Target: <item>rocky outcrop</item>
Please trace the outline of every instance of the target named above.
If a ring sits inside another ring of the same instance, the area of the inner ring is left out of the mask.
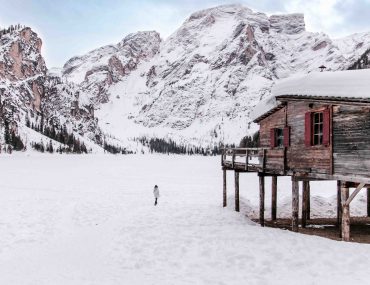
[[[270,26],[270,30],[278,33],[282,33],[289,34],[291,35],[300,33],[305,31],[305,26],[304,15],[302,14],[296,13],[298,14],[278,15],[273,15],[269,17]]]
[[[12,81],[20,80],[39,75],[45,75],[47,70],[44,59],[41,55],[41,50],[42,42],[35,32],[33,32],[30,28],[26,27],[3,35],[0,38],[0,77],[8,79]]]
[[[3,131],[4,125],[11,125],[14,131],[19,132],[23,129],[23,136],[28,133],[26,129],[31,127],[31,123],[39,131],[48,125],[58,129],[63,125],[68,125],[71,131],[79,134],[88,136],[92,139],[96,139],[96,135],[100,135],[100,131],[97,125],[97,121],[94,117],[94,113],[89,100],[79,89],[77,85],[63,83],[60,77],[48,73],[46,65],[41,53],[42,41],[34,31],[30,28],[13,28],[1,33],[0,40],[0,133]],[[0,145],[4,145],[4,139],[0,134]],[[31,138],[23,137],[24,142]]]
[[[90,98],[95,106],[109,101],[109,97],[108,90],[111,85],[118,82],[135,70],[140,63],[148,60],[158,53],[161,41],[159,34],[155,32],[150,31],[148,32],[140,32],[126,36],[123,40],[116,45],[110,45],[94,50],[83,56],[79,57],[75,57],[71,59],[64,65],[62,75],[69,81],[79,84],[81,89],[86,93],[90,94]]]

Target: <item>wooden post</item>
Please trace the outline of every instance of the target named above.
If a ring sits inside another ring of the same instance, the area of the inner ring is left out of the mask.
[[[307,214],[306,213],[307,220],[310,220],[310,181],[307,181],[307,207],[306,212]]]
[[[299,202],[299,182],[293,176],[292,178],[292,231],[297,232],[298,232],[298,220]]]
[[[223,207],[226,207],[227,205],[227,173],[225,167],[223,170]]]
[[[342,225],[341,229],[342,235],[342,240],[345,241],[349,241],[350,239],[350,211],[349,204],[345,204],[349,196],[349,189],[346,184],[343,181],[341,184],[341,191],[342,211]]]
[[[274,221],[276,220],[277,214],[277,176],[272,176],[272,190],[271,207],[271,220]]]
[[[239,172],[235,171],[234,170],[235,180],[235,211],[239,212],[240,211],[239,198]]]
[[[343,182],[341,184],[341,189],[342,211],[342,230],[341,228],[342,236],[342,240],[345,241],[349,241],[350,239],[350,204],[351,202],[356,196],[364,187],[366,183],[360,183],[352,193],[353,194],[349,195],[349,187],[347,183]]]
[[[261,174],[259,174],[259,180],[260,198],[260,207],[259,216],[260,224],[263,228],[264,226],[264,221],[265,199],[265,177]]]
[[[337,183],[337,224],[338,228],[341,228],[342,218],[342,207],[341,190],[341,181],[338,180]],[[340,231],[340,236],[341,234],[341,229]]]
[[[246,160],[245,164],[246,162],[245,169],[247,172],[248,170],[249,156],[249,151],[247,148],[246,153]]]
[[[307,220],[307,215],[308,197],[308,189],[309,181],[303,181],[302,198],[302,228],[306,228]]]
[[[368,187],[367,190],[367,217],[370,217],[370,187]]]

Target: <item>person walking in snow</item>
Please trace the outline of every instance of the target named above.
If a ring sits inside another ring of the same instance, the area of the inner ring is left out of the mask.
[[[158,202],[158,199],[160,195],[159,194],[159,189],[157,185],[155,185],[153,192],[155,200],[155,201],[154,205],[156,206]]]

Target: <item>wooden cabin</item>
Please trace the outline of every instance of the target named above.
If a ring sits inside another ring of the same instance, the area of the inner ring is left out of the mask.
[[[276,219],[276,182],[278,176],[292,176],[292,231],[298,231],[298,209],[299,205],[298,196],[299,186],[298,181],[303,181],[302,216],[302,226],[306,226],[306,220],[309,216],[309,181],[316,180],[338,180],[338,223],[341,227],[341,233],[343,240],[349,240],[350,217],[349,212],[349,204],[361,189],[370,187],[370,70],[357,70],[353,71],[325,72],[312,73],[283,80],[277,83],[272,90],[272,96],[257,105],[252,115],[254,122],[259,124],[260,134],[259,148],[249,149],[225,149],[222,158],[222,165],[224,172],[224,206],[226,206],[226,170],[235,170],[236,200],[238,205],[239,187],[239,172],[257,172],[260,178],[260,224],[264,225],[264,177],[272,176],[272,219]],[[349,196],[349,191],[352,187],[357,189]],[[236,205],[237,211],[240,206]],[[370,208],[368,204],[368,213]]]

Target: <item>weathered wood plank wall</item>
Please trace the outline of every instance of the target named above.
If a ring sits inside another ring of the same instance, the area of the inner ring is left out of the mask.
[[[354,174],[366,177],[370,177],[370,109],[358,106],[347,106],[341,105],[333,108],[333,136],[334,142],[333,146],[334,168],[334,174],[349,175]]]
[[[332,155],[331,147],[320,145],[322,146],[305,146],[305,126],[305,113],[323,109],[329,105],[321,104],[311,104],[307,101],[292,101],[287,103],[286,107],[279,110],[264,119],[260,121],[260,147],[270,147],[270,130],[273,128],[284,128],[286,125],[290,127],[290,146],[286,149],[287,160],[286,158],[287,169],[300,171],[305,170],[319,173],[330,174],[332,161],[331,159]],[[267,151],[266,169],[282,170],[284,167],[284,147],[276,147]]]

